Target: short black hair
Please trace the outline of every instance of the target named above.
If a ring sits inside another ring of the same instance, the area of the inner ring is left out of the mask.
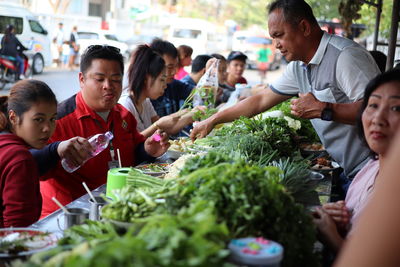
[[[154,38],[150,45],[150,46],[155,52],[162,56],[167,55],[173,58],[178,58],[178,52],[175,46],[170,42],[163,40],[159,38]]]
[[[269,4],[267,8],[268,10],[268,14],[270,14],[277,9],[281,9],[283,13],[285,21],[293,25],[298,25],[302,19],[305,19],[311,23],[311,24],[318,25],[318,23],[309,4],[308,4],[303,0],[276,0]]]
[[[118,48],[112,46],[104,45],[90,45],[84,52],[81,57],[80,66],[80,70],[84,75],[88,69],[89,69],[91,65],[93,60],[98,59],[103,59],[113,61],[115,61],[119,63],[121,68],[121,75],[123,75],[124,71],[124,59]]]
[[[377,65],[382,73],[385,72],[387,57],[383,52],[375,50],[371,50],[373,51],[369,51],[371,55],[374,59]]]
[[[368,104],[369,99],[373,92],[379,87],[384,84],[391,82],[400,82],[400,70],[396,69],[392,69],[392,70],[382,73],[377,76],[368,83],[365,90],[363,100],[358,116],[356,124],[357,124],[358,132],[361,138],[366,144],[365,135],[363,129],[362,119],[362,115]],[[376,156],[376,155],[373,151],[372,154]]]
[[[192,62],[192,67],[191,72],[193,73],[197,73],[199,72],[206,67],[206,64],[208,60],[212,58],[211,56],[207,55],[199,55],[195,57],[195,58]]]

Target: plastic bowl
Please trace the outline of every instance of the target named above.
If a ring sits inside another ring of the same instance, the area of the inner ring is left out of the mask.
[[[320,173],[326,175],[335,170],[339,168],[340,168],[339,164],[333,161],[331,161],[332,168],[311,168],[311,171]]]
[[[168,150],[167,152],[167,156],[172,159],[176,159],[175,160],[182,156],[183,155],[184,155],[187,153],[185,152],[174,150]]]

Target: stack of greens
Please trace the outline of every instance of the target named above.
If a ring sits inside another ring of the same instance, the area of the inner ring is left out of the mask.
[[[178,193],[167,197],[167,205],[172,212],[192,204],[205,200],[211,205],[215,206],[218,220],[225,223],[228,227],[231,238],[251,236],[263,236],[277,241],[285,246],[284,266],[294,266],[300,262],[305,266],[315,266],[316,258],[313,252],[313,246],[316,239],[314,227],[310,217],[301,205],[295,203],[292,197],[287,193],[285,188],[280,183],[282,173],[277,167],[266,167],[250,166],[243,163],[222,163],[212,167],[199,169],[182,178],[183,185],[177,187]]]
[[[65,232],[65,238],[61,241],[63,245],[52,250],[37,254],[31,258],[29,262],[15,264],[15,266],[40,266],[93,267],[111,266],[118,267],[133,266],[137,267],[160,266],[168,266],[185,267],[194,266],[227,267],[232,265],[225,263],[228,252],[225,248],[228,241],[228,228],[222,223],[218,223],[213,208],[203,201],[180,210],[176,215],[159,214],[143,219],[132,226],[131,230],[121,236],[116,235],[114,231],[101,223],[89,223],[89,225],[75,226]],[[67,246],[64,244],[72,244],[76,247]]]
[[[241,117],[241,118],[235,121],[231,124],[225,126],[218,130],[215,134],[220,137],[218,147],[227,151],[236,151],[243,155],[247,155],[249,160],[256,162],[263,161],[263,157],[274,154],[273,159],[278,159],[282,157],[297,157],[298,151],[295,139],[296,133],[289,126],[287,121],[282,118],[270,118],[262,119],[258,117],[252,118]]]
[[[305,138],[310,142],[320,142],[320,140],[318,136],[309,119],[304,119],[296,117],[291,114],[290,104],[290,100],[281,103],[270,109],[270,111],[279,110],[283,112],[285,116],[287,116],[297,120],[301,122],[301,127],[297,132],[298,135]]]

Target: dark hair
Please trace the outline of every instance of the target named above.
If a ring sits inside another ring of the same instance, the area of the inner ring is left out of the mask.
[[[84,52],[81,57],[80,66],[80,70],[84,75],[88,69],[89,69],[91,65],[93,60],[98,59],[103,59],[112,61],[116,61],[120,64],[121,70],[121,74],[125,73],[124,72],[124,60],[122,54],[121,54],[119,49],[115,47],[106,45],[90,45]]]
[[[199,55],[195,57],[196,58],[192,61],[192,65],[191,72],[193,73],[197,73],[199,72],[206,67],[206,64],[208,60],[212,58],[211,56],[207,55]]]
[[[189,46],[185,45],[181,45],[177,48],[179,57],[187,57],[192,55],[193,51],[193,49]]]
[[[368,104],[369,99],[372,93],[379,87],[384,84],[392,82],[400,82],[400,70],[396,70],[394,69],[387,72],[380,74],[370,81],[367,85],[364,94],[363,100],[358,116],[356,124],[357,124],[358,131],[359,135],[364,142],[366,143],[365,135],[363,129],[362,119],[362,115]],[[376,154],[372,151],[372,155],[376,156]]]
[[[217,53],[213,53],[212,55],[211,53],[211,57],[218,59],[222,61],[227,61],[227,59],[222,55]]]
[[[178,65],[179,67],[183,67],[182,63],[182,59],[183,59],[190,56],[190,58],[193,52],[193,49],[189,46],[185,45],[181,45],[177,48],[179,57],[178,58],[179,62]]]
[[[18,117],[22,118],[24,113],[28,111],[33,105],[39,102],[52,103],[57,105],[56,97],[52,91],[47,84],[41,81],[37,80],[21,80],[13,85],[10,90],[9,97],[0,97],[0,109],[3,114],[7,117],[10,110],[14,111]],[[10,131],[10,124],[9,122],[6,128]]]
[[[305,1],[301,0],[276,0],[268,5],[268,14],[271,14],[274,10],[278,9],[282,10],[284,16],[284,20],[294,26],[299,24],[302,19],[305,19],[311,23],[311,24],[318,25],[318,23],[315,17],[311,8]]]
[[[161,56],[167,55],[173,58],[177,58],[178,56],[178,52],[175,46],[171,43],[167,41],[163,40],[159,38],[154,38],[150,45],[150,46],[153,50]]]
[[[149,75],[154,79],[158,77],[165,67],[165,62],[161,56],[155,52],[147,45],[139,45],[132,56],[130,64],[128,71],[128,77],[129,83],[128,88],[134,95],[137,100],[140,95],[145,85],[146,76]]]
[[[373,51],[369,51],[371,55],[374,59],[381,72],[381,73],[385,72],[386,64],[387,57],[383,52],[375,50],[371,50]]]
[[[11,24],[8,24],[6,27],[4,34],[4,40],[6,43],[9,41],[11,34],[12,36],[12,31],[14,28],[15,27]]]

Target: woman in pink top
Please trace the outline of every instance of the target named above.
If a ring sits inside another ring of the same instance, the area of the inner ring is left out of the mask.
[[[400,124],[400,70],[394,70],[382,74],[371,80],[366,89],[363,102],[361,109],[361,115],[358,122],[361,134],[371,150],[373,157],[360,171],[353,180],[349,188],[345,201],[325,204],[322,208],[317,210],[315,214],[315,221],[324,242],[334,250],[338,251],[343,243],[344,238],[353,225],[355,225],[360,214],[374,190],[375,181],[379,171],[379,167],[385,164],[387,154],[392,140],[395,136]]]
[[[192,64],[192,59],[193,49],[189,46],[185,45],[181,45],[177,48],[178,52],[179,61],[178,63],[177,72],[174,77],[175,79],[180,80],[185,77],[185,76],[189,74],[184,70],[184,67],[189,66]]]

